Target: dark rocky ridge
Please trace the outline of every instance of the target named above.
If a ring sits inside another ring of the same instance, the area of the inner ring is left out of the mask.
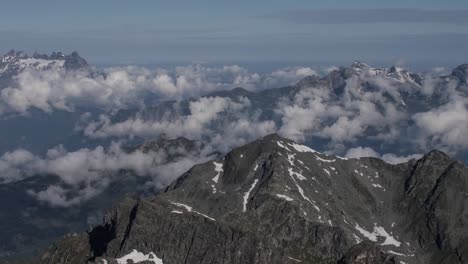
[[[167,263],[400,263],[456,264],[468,262],[467,224],[468,172],[467,167],[438,151],[432,151],[420,159],[393,166],[375,158],[348,159],[325,155],[275,135],[271,135],[234,150],[223,159],[196,165],[158,195],[150,199],[128,198],[105,216],[103,224],[86,233],[67,237],[57,243],[34,263],[117,263],[117,259],[135,250],[147,254],[151,252]]]

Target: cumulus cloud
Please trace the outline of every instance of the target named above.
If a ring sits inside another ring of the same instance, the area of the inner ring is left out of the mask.
[[[17,78],[18,85],[0,91],[0,112],[11,111],[26,113],[33,107],[46,111],[60,109],[72,111],[79,104],[89,104],[114,110],[141,103],[151,95],[158,100],[177,99],[137,110],[127,117],[117,119],[110,113],[100,115],[84,114],[77,128],[84,136],[94,139],[114,138],[118,140],[135,137],[152,138],[164,133],[172,137],[181,136],[204,142],[206,151],[199,154],[184,153],[181,158],[170,159],[167,151],[126,151],[117,143],[108,147],[84,148],[70,153],[61,147],[51,148],[43,158],[21,149],[5,153],[0,158],[0,181],[7,182],[19,180],[38,174],[51,174],[59,176],[61,182],[40,190],[30,190],[28,194],[56,206],[68,206],[80,203],[98,194],[114,181],[119,171],[131,171],[137,175],[149,178],[149,184],[158,188],[164,186],[193,165],[206,160],[213,150],[225,153],[233,148],[274,132],[294,140],[308,143],[325,151],[350,157],[378,157],[390,163],[399,163],[421,156],[417,154],[406,156],[400,153],[421,153],[435,147],[451,152],[467,149],[468,104],[457,80],[429,75],[424,78],[422,84],[403,85],[401,80],[369,68],[343,80],[343,86],[335,89],[339,82],[331,83],[325,79],[312,78],[310,85],[297,86],[270,100],[256,96],[197,96],[205,93],[233,88],[239,86],[255,91],[291,84],[303,77],[317,74],[313,69],[301,67],[286,68],[266,74],[253,73],[239,66],[209,67],[201,65],[192,65],[171,70],[130,67],[104,69],[101,75],[92,76],[82,73],[51,72],[47,73],[25,72]],[[404,151],[394,151],[403,145]]]
[[[397,90],[391,87],[387,78],[377,76],[363,79],[356,75],[347,79],[343,94],[336,96],[328,86],[306,87],[295,95],[292,99],[280,102],[277,113],[282,116],[282,122],[279,132],[286,137],[301,141],[311,136],[317,136],[329,139],[334,143],[353,142],[361,137],[390,139],[398,137],[398,133],[390,128],[405,119],[406,113],[397,107],[401,100]],[[372,89],[366,89],[362,84],[372,84]],[[374,130],[374,134],[368,133],[370,129]]]
[[[457,96],[448,103],[429,111],[416,114],[412,117],[420,131],[419,144],[427,146],[436,146],[443,149],[454,150],[464,149],[468,148],[468,102],[466,98]]]
[[[317,78],[303,84],[276,98],[272,99],[270,108],[258,105],[264,101],[251,97],[203,97],[186,101],[178,101],[159,109],[156,118],[153,113],[139,112],[127,119],[113,122],[111,115],[104,115],[81,126],[85,135],[92,138],[139,136],[146,137],[164,133],[183,136],[215,145],[222,151],[269,133],[277,132],[283,136],[300,142],[327,142],[322,150],[342,155],[346,149],[372,142],[380,146],[379,153],[388,146],[403,146],[416,152],[424,152],[436,147],[453,153],[461,149],[466,149],[466,110],[466,96],[461,93],[457,79],[427,75],[421,84],[414,81],[410,73],[400,68],[390,74],[381,69],[375,69],[365,66],[355,74],[343,80],[343,87],[338,90],[330,86],[337,84]],[[314,74],[310,70],[296,68],[293,76]],[[274,75],[287,76],[285,72],[277,71]],[[230,71],[243,71],[237,68]],[[274,112],[265,114],[265,110]],[[217,144],[218,141],[226,144]]]
[[[315,129],[319,129],[321,127],[321,123],[320,119],[326,115],[338,114],[339,109],[330,109],[334,107],[326,103],[330,98],[330,91],[324,87],[315,87],[313,88],[301,91],[290,100],[286,99],[279,102],[276,113],[282,116],[282,124],[279,130],[280,134],[288,138],[298,141],[303,141],[307,137],[307,133]]]
[[[347,158],[352,158],[369,157],[373,157],[378,158],[380,155],[370,147],[356,147],[348,150],[345,156]]]
[[[21,149],[19,149],[12,152],[8,152],[4,154],[0,157],[0,166],[1,176],[2,182],[8,182],[12,181],[26,177],[34,172],[34,168],[29,167],[24,167],[24,165],[28,164],[36,160],[36,158],[33,154],[28,151]]]
[[[412,159],[418,159],[422,157],[422,155],[420,154],[413,154],[406,156],[399,156],[395,154],[391,153],[388,153],[381,155],[371,148],[369,147],[354,147],[356,148],[352,148],[347,151],[345,157],[348,158],[353,158],[370,157],[379,158],[391,164],[397,164],[406,162]]]
[[[174,136],[183,136],[192,139],[198,140],[210,145],[214,149],[222,151],[226,151],[233,147],[239,146],[239,143],[251,141],[261,136],[272,133],[276,131],[276,124],[271,120],[259,120],[259,115],[251,112],[251,103],[249,99],[245,97],[240,97],[233,99],[222,97],[203,97],[188,102],[188,114],[182,111],[171,114],[164,114],[162,118],[156,120],[150,119],[146,119],[138,115],[120,122],[113,123],[109,116],[101,115],[97,121],[91,122],[85,127],[83,131],[88,137],[97,138],[104,138],[113,136],[122,137],[130,137],[134,136],[147,137],[163,134],[168,134]],[[178,109],[177,101],[172,109]]]
[[[239,66],[210,67],[202,65],[188,65],[190,66],[176,67],[173,71],[160,68],[154,69],[132,66],[106,68],[92,74],[85,72],[67,72],[63,70],[47,70],[43,71],[25,70],[15,77],[15,84],[0,90],[0,113],[15,113],[26,114],[32,107],[48,112],[57,109],[71,111],[77,106],[92,106],[109,109],[115,109],[140,105],[145,97],[153,97],[159,100],[172,99],[179,99],[202,95],[210,92],[235,88],[240,86],[250,90],[256,90],[293,84],[303,77],[316,74],[313,69],[306,67],[296,67],[286,68],[263,74],[256,73]]]
[[[37,175],[54,175],[59,177],[60,182],[49,186],[42,190],[29,190],[28,193],[43,201],[55,206],[67,206],[76,204],[87,200],[103,191],[111,182],[118,180],[119,172],[128,171],[147,180],[149,185],[156,189],[164,187],[195,164],[200,163],[212,158],[208,153],[212,153],[210,149],[193,150],[177,147],[145,151],[138,149],[130,152],[117,143],[113,143],[108,149],[101,146],[92,149],[85,148],[72,152],[68,152],[61,146],[50,149],[44,157],[37,156],[25,150],[17,150],[3,154],[0,158],[0,169],[2,173],[0,177],[0,182],[5,183],[17,181]]]

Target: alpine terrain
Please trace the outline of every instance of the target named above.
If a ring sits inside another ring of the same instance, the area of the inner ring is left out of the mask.
[[[468,264],[468,34],[468,0],[360,1],[120,1],[116,0],[26,1],[1,1],[0,39],[0,264]]]
[[[429,152],[420,159],[393,165],[376,158],[364,158],[348,159],[337,156],[327,155],[273,134],[230,151],[226,156],[194,166],[153,198],[129,197],[104,216],[103,223],[84,233],[69,235],[57,242],[33,263],[339,263],[356,263],[451,264],[468,262],[468,202],[468,170],[463,164],[436,150]]]

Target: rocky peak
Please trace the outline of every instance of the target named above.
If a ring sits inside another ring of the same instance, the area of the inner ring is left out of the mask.
[[[245,89],[246,88],[239,87],[237,87],[230,90],[224,90],[212,92],[206,95],[208,97],[213,97],[217,96],[224,97],[228,97],[232,98],[246,96],[252,96],[254,93]]]
[[[351,67],[357,71],[361,71],[361,70],[370,68],[371,67],[367,64],[363,62],[359,61],[354,61],[351,66]]]
[[[68,258],[68,263],[82,263],[88,260],[114,263],[134,252],[157,257],[166,263],[362,263],[421,263],[440,264],[432,260],[449,259],[455,261],[446,263],[464,263],[451,258],[456,251],[462,261],[467,252],[462,246],[465,236],[458,239],[446,236],[448,226],[430,209],[437,208],[437,214],[453,212],[454,208],[436,198],[451,194],[446,187],[425,193],[427,208],[415,202],[412,195],[405,192],[405,180],[415,173],[411,162],[392,166],[376,158],[347,159],[318,152],[306,146],[273,134],[232,150],[223,158],[212,160],[195,166],[185,173],[158,195],[149,199],[128,199],[108,215],[104,223],[94,230],[112,230],[105,243],[97,245],[91,237],[83,236],[60,243],[45,255],[44,260],[53,257],[57,259]],[[467,175],[466,169],[458,168],[454,175],[459,184],[462,175]],[[443,156],[437,152],[430,152],[425,158],[436,159]],[[420,166],[431,172],[432,165],[419,160]],[[467,227],[463,225],[457,234],[466,234]],[[70,254],[71,246],[84,249]],[[447,242],[438,242],[441,237],[447,237]],[[426,219],[431,219],[429,227],[425,224]],[[463,190],[468,190],[468,186],[464,183]],[[445,174],[433,170],[433,174]],[[414,185],[419,186],[420,181],[415,181]]]
[[[455,68],[452,72],[452,76],[453,76],[457,77],[460,81],[460,82],[465,84],[468,83],[468,64],[462,64]]]
[[[79,53],[75,51],[70,54],[71,55],[65,56],[65,61],[64,66],[66,70],[76,70],[85,69],[89,67],[88,63],[78,54]]]
[[[442,151],[435,149],[433,149],[422,157],[421,160],[423,160],[427,162],[427,163],[431,163],[437,161],[444,161],[450,163],[454,161],[456,161],[449,156],[449,155]]]
[[[89,67],[87,63],[83,58],[81,58],[77,52],[74,52],[69,55],[65,55],[64,53],[60,52],[53,52],[50,56],[46,54],[42,54],[35,52],[32,57],[26,53],[22,51],[11,50],[5,54],[1,57],[0,64],[3,69],[7,67],[12,69],[21,70],[29,67],[34,68],[39,70],[46,69],[50,69],[54,63],[56,67],[58,65],[65,67],[68,70],[74,70],[81,69]],[[6,72],[6,69],[2,70]]]
[[[387,72],[387,76],[392,78],[400,82],[401,82],[409,84],[415,84],[420,86],[422,83],[422,77],[417,74],[410,72],[407,70],[400,67],[392,66]]]
[[[32,57],[24,52],[12,50],[0,57],[0,89],[14,83],[14,77],[26,70],[34,70],[38,71],[51,70],[64,70],[68,71],[81,70],[88,70],[89,66],[85,60],[80,57],[78,53],[74,52],[70,55],[66,55],[61,52],[53,52],[50,56],[45,54],[34,53]]]

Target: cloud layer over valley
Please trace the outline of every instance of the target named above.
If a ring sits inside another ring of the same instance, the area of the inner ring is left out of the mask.
[[[400,163],[419,156],[433,148],[438,148],[458,157],[466,162],[467,152],[468,111],[466,66],[461,66],[452,73],[444,69],[420,75],[398,68],[380,69],[356,62],[351,67],[333,68],[328,72],[306,67],[291,67],[264,74],[255,73],[238,66],[209,67],[202,65],[192,65],[171,69],[152,69],[132,66],[89,71],[68,72],[60,70],[39,71],[27,70],[15,77],[14,84],[0,90],[0,113],[5,118],[27,115],[33,109],[51,113],[57,110],[82,112],[82,118],[73,133],[81,142],[92,141],[98,144],[86,146],[67,152],[63,146],[51,147],[44,156],[20,148],[0,155],[0,178],[4,183],[18,181],[39,175],[56,175],[61,181],[40,190],[28,190],[29,195],[55,206],[69,206],[81,203],[100,193],[126,171],[145,179],[143,185],[155,189],[162,188],[195,164],[213,157],[212,153],[225,153],[233,148],[274,132],[322,151],[352,158],[367,156],[380,158],[390,163]],[[176,159],[170,155],[171,149],[159,148],[155,151],[129,150],[122,147],[123,143],[135,139],[151,140],[165,133],[171,138],[184,137],[204,145],[199,151],[192,152],[180,147]],[[84,108],[100,110],[85,113]],[[110,145],[105,144],[109,141],[115,141]]]
[[[3,154],[0,158],[0,183],[4,184],[17,181],[39,175],[53,175],[59,178],[58,182],[38,191],[28,190],[29,194],[35,196],[38,200],[46,202],[54,206],[70,206],[87,200],[100,193],[113,181],[118,181],[126,172],[141,178],[148,190],[153,191],[164,187],[195,164],[203,162],[213,157],[209,149],[197,144],[192,148],[170,144],[166,147],[146,150],[139,148],[130,150],[123,148],[119,143],[114,143],[107,148],[100,146],[93,149],[84,148],[73,152],[68,152],[61,146],[49,149],[45,157],[35,155],[26,150],[20,149]]]
[[[117,109],[131,107],[142,106],[144,100],[148,101],[151,99],[155,101],[187,98],[193,96],[199,96],[211,92],[241,87],[250,90],[257,90],[294,84],[303,77],[317,74],[313,69],[306,67],[296,67],[279,69],[270,73],[262,74],[251,72],[246,69],[236,65],[217,67],[211,67],[198,64],[194,65],[183,66],[170,70],[159,68],[155,69],[133,66],[107,68],[90,73],[86,71],[66,71],[62,69],[40,71],[32,70],[26,70],[14,77],[15,81],[13,85],[0,89],[0,114],[14,113],[27,114],[31,109],[35,108],[48,112],[56,110],[65,110],[72,111],[77,106],[90,106],[108,109]]]

